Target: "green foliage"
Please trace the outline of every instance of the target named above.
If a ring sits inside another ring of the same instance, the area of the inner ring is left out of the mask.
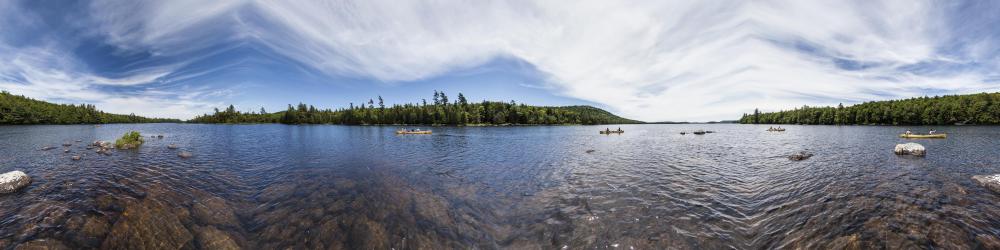
[[[638,121],[622,118],[600,109],[587,106],[545,107],[503,102],[485,101],[478,103],[469,103],[461,93],[454,103],[449,102],[446,93],[435,91],[433,104],[404,104],[385,107],[382,98],[378,97],[378,107],[372,99],[355,106],[352,102],[348,108],[335,110],[328,109],[320,110],[310,105],[300,103],[296,106],[289,105],[285,111],[272,113],[238,112],[232,105],[225,110],[196,117],[190,122],[203,123],[274,123],[297,124],[335,124],[358,125],[400,125],[404,124],[417,125],[497,125],[520,124],[545,125],[572,124],[621,124],[640,123]]]
[[[92,105],[79,105],[55,104],[36,100],[22,96],[10,94],[8,91],[0,91],[0,124],[92,124],[115,123],[141,123],[164,122],[180,122],[179,120],[173,119],[155,119],[138,116],[133,114],[129,115],[109,114],[98,110]]]
[[[115,144],[116,148],[123,149],[128,149],[135,148],[142,144],[144,141],[140,133],[136,131],[131,131],[126,133],[120,138],[116,140]]]
[[[969,124],[994,125],[1000,124],[1000,93],[982,93],[978,94],[909,98],[911,99],[868,102],[846,107],[842,105],[835,107],[804,107],[792,110],[768,113],[744,114],[739,123],[748,124],[808,124],[841,125],[853,124],[870,125],[936,125]]]

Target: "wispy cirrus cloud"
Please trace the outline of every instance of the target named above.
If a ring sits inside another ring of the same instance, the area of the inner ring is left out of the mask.
[[[120,89],[164,100],[175,100],[192,86],[176,83],[223,72],[225,68],[249,67],[243,61],[291,62],[334,77],[344,76],[371,81],[406,84],[478,67],[497,58],[512,58],[532,65],[542,77],[531,85],[561,95],[602,104],[630,117],[646,120],[729,120],[755,108],[774,110],[807,105],[826,105],[915,96],[1000,90],[999,62],[1000,32],[995,30],[1000,4],[987,2],[883,1],[814,2],[794,1],[663,1],[641,2],[587,1],[295,1],[135,1],[101,0],[90,2],[82,15],[88,24],[83,36],[114,47],[112,54],[149,54],[115,69],[115,75],[91,70],[87,61],[54,62],[55,68],[32,62],[50,60],[22,56],[21,63],[1,66],[8,82],[18,82],[21,90],[46,96],[95,97],[105,98],[121,96],[107,89]],[[243,54],[206,60],[220,49],[244,48]],[[0,59],[10,59],[27,50],[19,47],[0,52]],[[64,46],[34,48],[51,53],[72,51]],[[16,12],[22,7],[0,4],[0,13]],[[162,111],[182,116],[179,109]],[[207,104],[189,108],[207,110]],[[193,66],[205,61],[214,66]],[[239,72],[256,72],[252,67]]]
[[[996,55],[995,40],[982,40],[970,45],[978,53],[950,54],[941,51],[955,39],[948,21],[963,13],[931,1],[865,1],[828,3],[793,1],[695,1],[623,2],[589,1],[580,2],[482,1],[478,2],[314,1],[291,5],[278,1],[259,1],[254,5],[275,32],[261,32],[260,39],[285,55],[332,72],[365,76],[388,81],[406,81],[442,74],[454,69],[476,64],[497,56],[514,56],[534,65],[550,77],[546,83],[568,96],[605,104],[630,116],[648,120],[712,120],[738,117],[739,113],[758,107],[771,110],[792,108],[805,104],[816,105],[924,95],[931,89],[938,93],[962,93],[1000,89],[981,71],[963,67],[982,54]],[[947,64],[958,66],[943,72],[915,72],[906,69],[923,63],[929,69]],[[995,5],[976,11],[998,10]]]

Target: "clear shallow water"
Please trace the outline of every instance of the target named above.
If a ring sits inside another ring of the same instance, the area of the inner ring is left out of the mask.
[[[0,126],[0,172],[23,170],[33,178],[32,185],[14,194],[0,195],[0,249],[22,245],[61,245],[72,248],[222,248],[233,245],[245,248],[348,248],[378,249],[505,248],[705,248],[716,249],[880,247],[904,248],[988,248],[1000,242],[1000,196],[970,181],[971,175],[1000,173],[1000,127],[937,127],[950,135],[946,140],[906,140],[895,137],[904,127],[832,126],[787,126],[787,133],[765,132],[766,126],[740,125],[627,125],[623,135],[598,135],[599,126],[521,127],[435,127],[433,135],[393,135],[395,127],[147,124],[88,126]],[[119,150],[105,157],[83,147],[95,140],[112,140],[130,129],[141,131],[148,142],[136,150]],[[915,141],[929,148],[926,158],[894,156],[894,144]],[[816,155],[798,163],[785,156],[804,150]],[[677,134],[697,129],[717,131],[707,135]],[[192,152],[195,157],[187,159],[176,157],[179,150]],[[39,151],[43,146],[57,146],[55,150]],[[181,149],[169,150],[167,144],[178,144]],[[81,161],[71,161],[72,155],[82,155]],[[161,133],[164,139],[147,138]]]

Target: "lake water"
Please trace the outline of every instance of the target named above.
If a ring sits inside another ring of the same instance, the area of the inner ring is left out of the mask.
[[[767,125],[622,125],[623,135],[598,135],[605,126],[433,127],[434,135],[394,135],[395,127],[341,126],[126,124],[96,126],[0,126],[0,172],[21,170],[33,177],[33,184],[13,194],[0,195],[0,250],[23,244],[83,248],[227,248],[432,249],[471,248],[550,249],[615,248],[626,249],[699,248],[703,249],[818,248],[989,248],[1000,244],[1000,196],[972,182],[971,175],[1000,173],[1000,127],[936,127],[950,136],[942,140],[904,140],[896,137],[905,127],[841,126],[786,126],[787,132],[766,132]],[[109,157],[84,148],[94,140],[113,140],[129,130],[141,131],[147,142],[136,150],[115,150]],[[897,156],[891,151],[896,143],[919,142],[929,149],[926,157]],[[791,161],[786,157],[801,150],[816,154],[805,161]],[[706,135],[678,134],[698,129],[717,131]],[[184,159],[177,156],[179,151],[189,151],[195,156]],[[915,131],[927,131],[928,127],[909,127]],[[167,149],[168,144],[177,144],[181,149]],[[46,146],[58,147],[47,151],[38,150]]]

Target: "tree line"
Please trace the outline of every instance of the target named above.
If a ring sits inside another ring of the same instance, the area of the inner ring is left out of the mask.
[[[804,106],[798,109],[775,112],[763,113],[756,109],[753,114],[743,114],[739,122],[745,124],[800,124],[823,125],[939,125],[966,124],[995,125],[1000,124],[1000,93],[981,93],[977,94],[936,96],[932,97],[918,97],[909,99],[867,102],[846,107],[841,104],[836,107],[814,107]]]
[[[290,105],[283,111],[269,113],[262,108],[258,111],[245,112],[237,111],[232,104],[224,110],[216,109],[214,113],[197,116],[189,122],[198,123],[273,123],[296,124],[333,124],[356,125],[497,125],[520,124],[543,125],[574,124],[618,124],[641,123],[638,121],[622,118],[604,110],[588,106],[572,106],[556,107],[534,106],[518,104],[514,101],[506,102],[489,101],[469,102],[463,94],[459,93],[455,101],[451,101],[444,92],[435,91],[431,104],[424,98],[419,104],[398,104],[387,106],[381,96],[357,104],[351,103],[346,108],[334,109],[319,109],[307,104]]]
[[[126,115],[105,113],[96,109],[95,105],[83,104],[79,105],[65,104],[57,104],[36,100],[20,95],[14,95],[6,91],[0,91],[0,124],[94,124],[117,123],[144,123],[167,122],[180,122],[180,120],[172,119],[148,118],[132,114]]]

